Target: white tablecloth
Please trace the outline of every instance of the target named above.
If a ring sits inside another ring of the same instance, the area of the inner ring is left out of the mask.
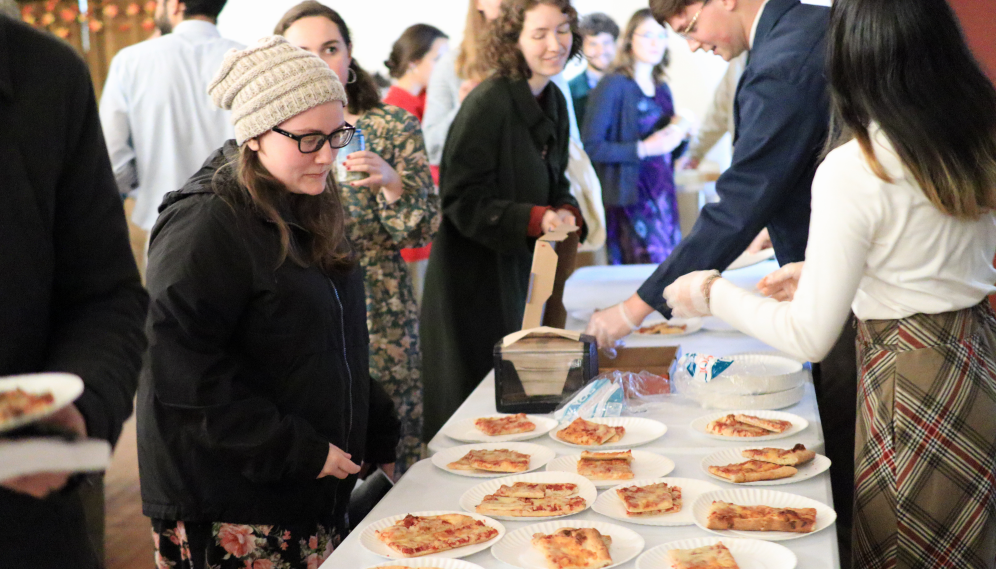
[[[455,475],[437,468],[427,459],[413,467],[323,565],[322,569],[364,569],[389,561],[365,550],[358,540],[363,527],[385,517],[419,511],[440,510],[460,511],[459,498],[465,491],[486,480]],[[743,444],[712,439],[692,431],[688,425],[693,419],[710,411],[686,404],[671,404],[667,408],[643,415],[668,424],[668,431],[661,439],[637,448],[668,456],[677,466],[669,476],[708,480],[727,490],[737,487],[711,478],[701,470],[700,462],[703,457],[719,449]],[[626,267],[590,267],[578,270],[565,286],[565,304],[570,312],[606,306],[630,296],[653,268],[645,265]],[[683,349],[722,355],[748,351],[773,351],[764,344],[736,332],[712,332],[704,330],[683,338],[641,338],[628,341],[633,345],[682,345]],[[835,528],[831,527],[817,533],[780,543],[797,554],[800,569],[836,568],[840,567]],[[627,526],[644,537],[647,549],[673,540],[714,535],[695,526],[658,527],[629,524],[603,516],[590,509],[568,519],[595,520]],[[790,440],[822,452],[824,440],[811,379],[802,402],[783,410],[802,416],[810,422],[808,429]],[[488,375],[448,422],[495,413],[493,373]],[[803,482],[766,488],[801,495],[833,505],[828,472]],[[723,275],[743,286],[750,287],[777,265],[767,262]],[[512,567],[494,558],[489,549],[464,558],[488,569],[508,569]],[[577,453],[577,449],[559,443],[546,435],[529,441],[554,449],[559,456]],[[430,453],[462,444],[439,433],[429,444]],[[530,525],[529,521],[502,521],[508,532]],[[578,329],[583,322],[573,320],[567,325]],[[620,566],[625,569],[635,568],[634,560]]]

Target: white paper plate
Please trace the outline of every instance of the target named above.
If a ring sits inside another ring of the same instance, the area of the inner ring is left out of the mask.
[[[741,441],[746,442],[774,440],[794,436],[808,428],[809,424],[807,420],[795,414],[777,411],[765,410],[731,410],[708,414],[695,419],[689,424],[692,430],[712,439],[727,441]],[[755,437],[731,437],[713,434],[706,430],[707,425],[712,421],[730,414],[738,414],[738,412],[766,419],[772,419],[790,421],[793,425],[784,432]]]
[[[494,493],[503,485],[511,486],[517,482],[548,483],[573,483],[578,485],[579,495],[586,500],[585,510],[590,508],[597,498],[597,490],[592,482],[580,475],[566,472],[537,472],[487,481],[471,488],[462,495],[459,502],[461,507],[468,512],[476,512],[476,506],[480,504],[486,496]],[[503,516],[490,516],[496,519],[514,521],[533,521],[557,519],[566,516],[523,517]],[[567,515],[573,515],[583,510]]]
[[[498,535],[488,541],[472,545],[461,547],[433,554],[432,557],[454,559],[468,556],[488,548],[498,542],[506,534],[504,526],[492,518],[473,513],[458,512],[450,510],[442,510],[440,511],[432,511],[410,512],[411,515],[420,516],[429,516],[447,514],[458,514],[467,515],[482,522],[498,531]],[[381,519],[366,526],[360,536],[361,545],[367,550],[376,555],[393,559],[408,559],[391,549],[378,539],[375,532],[391,526],[399,520],[404,518],[408,513]]]
[[[789,540],[807,536],[822,530],[832,525],[836,519],[836,512],[825,504],[799,495],[756,488],[739,488],[708,493],[699,497],[692,506],[692,512],[696,525],[705,530],[718,535],[775,541]],[[710,507],[713,501],[722,501],[739,505],[764,505],[779,508],[815,508],[817,512],[816,525],[813,532],[807,533],[768,531],[713,530],[705,528]]]
[[[706,481],[684,478],[656,478],[630,481],[616,486],[602,493],[596,501],[593,508],[596,512],[611,518],[639,525],[656,526],[672,526],[695,525],[695,520],[692,511],[692,506],[700,496],[721,490],[719,486]],[[616,489],[634,486],[644,486],[661,482],[681,488],[682,494],[682,509],[678,512],[653,516],[627,516],[624,504],[617,494]]]
[[[556,432],[568,426],[570,422],[564,423],[549,432],[549,437],[561,444],[577,448],[590,449],[613,449],[633,447],[649,443],[663,436],[667,430],[667,426],[657,421],[645,418],[623,417],[615,417],[611,418],[605,418],[587,419],[591,422],[604,424],[614,427],[621,426],[625,427],[626,431],[621,440],[601,445],[578,445],[564,441],[556,437]]]
[[[564,521],[554,521],[532,525],[511,532],[499,543],[492,547],[492,553],[496,559],[510,565],[524,569],[547,569],[547,565],[542,554],[532,546],[531,539],[535,533],[549,534],[563,527],[597,529],[601,534],[611,536],[612,542],[609,548],[609,554],[613,563],[606,567],[615,567],[627,562],[640,554],[645,546],[645,539],[632,530],[613,524],[594,521],[578,520],[566,520]]]
[[[371,567],[368,569],[376,569],[397,566],[416,568],[460,569],[485,569],[479,565],[458,559],[441,558],[433,556],[395,560]]]
[[[535,415],[527,415],[528,419],[536,425],[536,429],[528,432],[496,436],[489,436],[475,427],[475,420],[482,417],[475,417],[457,421],[445,427],[442,431],[446,436],[459,441],[472,443],[481,442],[504,442],[530,440],[544,435],[557,426],[557,421],[551,418]],[[482,416],[490,418],[508,416],[508,414],[494,413],[494,414]]]
[[[749,253],[745,250],[742,254],[729,265],[726,270],[734,270],[754,265],[775,257],[775,252],[773,248],[767,248],[755,253]]]
[[[677,326],[684,324],[686,328],[684,332],[668,334],[641,333],[637,330],[632,333],[636,336],[665,339],[686,336],[692,334],[701,330],[703,326],[702,318],[690,318],[686,319],[680,318],[673,318],[667,321],[669,324]],[[654,318],[650,317],[641,324],[640,328],[651,326],[665,321],[662,317]]]
[[[612,487],[632,480],[665,477],[674,470],[675,464],[671,459],[651,452],[636,450],[632,450],[633,458],[631,466],[634,476],[631,480],[590,480],[598,488]],[[581,454],[559,457],[549,462],[546,466],[546,471],[553,471],[577,473],[577,463],[581,458]]]
[[[519,474],[539,469],[556,457],[556,452],[549,448],[536,444],[528,443],[505,442],[507,443],[483,443],[453,447],[441,451],[432,456],[432,463],[441,469],[451,473],[463,476],[477,478],[493,478]],[[460,459],[472,450],[499,450],[505,449],[530,455],[529,469],[522,472],[508,473],[490,472],[478,470],[471,471],[451,469],[447,465]]]
[[[734,483],[724,478],[715,475],[709,472],[708,466],[723,466],[743,462],[749,460],[741,455],[741,450],[766,448],[758,446],[725,449],[709,455],[704,458],[701,463],[703,471],[711,477],[736,486],[768,486],[790,484],[806,480],[824,472],[832,465],[830,459],[818,453],[812,461],[796,467],[798,472],[791,477],[773,480],[739,483]],[[777,446],[777,448],[792,448],[788,446]]]
[[[0,392],[14,391],[19,388],[26,392],[38,395],[50,392],[53,396],[53,403],[45,408],[35,412],[22,415],[0,423],[0,432],[9,431],[34,422],[51,415],[74,401],[83,392],[84,384],[78,376],[67,373],[36,373],[0,378]]]
[[[668,551],[676,549],[692,549],[714,545],[718,542],[722,542],[730,552],[741,569],[794,569],[797,564],[797,557],[791,550],[779,544],[753,539],[705,537],[706,538],[692,538],[665,543],[643,553],[636,561],[636,569],[661,569],[670,567]]]

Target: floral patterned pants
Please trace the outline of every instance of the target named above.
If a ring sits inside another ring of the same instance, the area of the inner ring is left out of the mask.
[[[342,537],[334,528],[318,524],[300,524],[287,526],[234,524],[215,522],[190,522],[152,519],[152,535],[155,547],[155,561],[157,569],[317,569],[340,543]]]

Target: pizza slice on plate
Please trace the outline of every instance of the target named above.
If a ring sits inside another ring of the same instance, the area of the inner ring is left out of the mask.
[[[713,434],[730,437],[756,437],[770,435],[774,433],[763,428],[738,421],[732,413],[711,422],[706,426],[706,431]]]
[[[735,420],[746,424],[761,428],[774,433],[781,433],[792,427],[792,423],[789,421],[758,417],[744,414],[735,414]]]
[[[681,487],[669,486],[664,482],[640,487],[634,486],[617,489],[616,492],[625,507],[628,516],[651,516],[679,512],[682,507]]]
[[[716,544],[687,550],[677,549],[668,551],[669,558],[673,569],[739,569],[738,565],[730,552],[722,542],[717,542]]]
[[[495,450],[473,450],[457,461],[447,464],[449,468],[456,470],[480,470],[490,472],[523,472],[529,470],[530,455],[506,449],[499,449]]]
[[[525,498],[540,498],[576,496],[579,492],[577,485],[572,483],[542,483],[516,482],[511,486],[503,485],[494,493],[499,496]]]
[[[496,436],[535,431],[536,425],[528,419],[525,413],[518,414],[501,417],[479,418],[475,420],[475,427],[488,436]]]
[[[376,532],[377,538],[390,548],[405,557],[417,557],[484,542],[497,536],[499,531],[469,516],[461,514],[444,514],[433,516],[417,516],[409,515],[399,520],[395,524]]]
[[[533,546],[543,554],[547,565],[551,569],[598,569],[612,565],[612,559],[610,554],[611,536],[603,535],[595,528],[561,528],[550,534],[535,533],[531,541]]]
[[[790,477],[797,473],[797,469],[791,466],[777,464],[755,460],[751,460],[746,462],[721,466],[709,466],[708,471],[715,475],[726,479],[734,483],[754,482],[759,481],[780,479]]]
[[[632,479],[634,475],[631,466],[633,459],[632,450],[618,452],[606,452],[600,453],[583,450],[581,459],[577,462],[577,470],[579,474],[593,480],[619,480]]]
[[[803,533],[808,533],[814,531],[816,523],[816,508],[777,508],[763,505],[745,506],[719,501],[714,501],[710,508],[706,526],[708,529],[721,530],[756,531],[781,531]]]
[[[480,514],[513,517],[542,517],[565,516],[584,510],[587,506],[586,500],[580,496],[562,496],[543,498],[525,498],[501,496],[494,494],[486,495],[480,504],[476,506],[475,511]]]
[[[613,442],[620,440],[625,433],[625,428],[621,426],[615,427],[589,421],[582,418],[577,418],[569,425],[556,433],[557,438],[570,443],[585,446],[596,446]]]
[[[808,449],[802,444],[797,444],[791,449],[768,448],[758,449],[746,449],[741,452],[742,456],[749,459],[763,461],[781,465],[796,466],[807,463],[815,458],[816,453]]]

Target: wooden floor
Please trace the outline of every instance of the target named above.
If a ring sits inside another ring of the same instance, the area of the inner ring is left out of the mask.
[[[151,527],[149,519],[142,515],[136,441],[135,416],[125,423],[123,432],[115,449],[112,463],[105,476],[106,517],[105,538],[105,556],[108,569],[150,569],[154,567],[153,554],[154,550],[150,533]]]

